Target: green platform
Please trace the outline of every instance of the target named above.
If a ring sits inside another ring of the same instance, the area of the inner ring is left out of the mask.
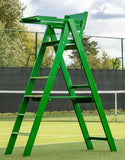
[[[101,100],[97,91],[97,89],[90,69],[87,60],[84,50],[82,42],[83,32],[85,28],[87,16],[87,12],[71,15],[67,15],[62,19],[55,17],[41,16],[37,16],[25,18],[21,19],[21,23],[26,23],[46,25],[47,26],[39,52],[34,66],[30,77],[28,83],[17,117],[15,123],[5,154],[11,154],[13,150],[16,140],[19,134],[22,134],[29,137],[24,151],[24,156],[30,156],[36,136],[46,107],[48,101],[54,98],[70,98],[74,107],[75,112],[87,147],[90,151],[93,147],[92,140],[104,140],[108,142],[111,151],[116,151],[116,147],[105,115]],[[80,58],[82,66],[88,82],[88,84],[73,85],[69,74],[62,55],[64,51],[70,49],[77,49]],[[95,103],[105,134],[105,137],[91,137],[88,132],[87,127],[84,120],[79,103]],[[20,133],[20,128],[30,99],[32,99],[40,101],[34,122],[30,133]],[[53,45],[56,55],[52,67],[48,76],[38,76],[38,75],[42,61],[43,60],[46,48]],[[59,66],[61,69],[67,89],[69,93],[69,96],[51,96],[50,93],[52,89],[57,73]],[[38,79],[46,79],[46,84],[42,95],[33,95],[32,93],[35,83]],[[89,88],[93,96],[77,96],[74,90],[79,88]],[[57,36],[55,32],[55,28],[61,30],[61,35],[59,40],[57,40]]]

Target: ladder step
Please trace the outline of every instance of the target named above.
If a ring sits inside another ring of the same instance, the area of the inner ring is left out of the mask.
[[[94,103],[95,101],[93,97],[91,96],[77,96],[74,101],[76,103]]]
[[[30,77],[31,80],[34,80],[38,79],[39,80],[44,79],[48,79],[48,76],[40,76],[38,77]]]
[[[22,117],[26,114],[21,113],[18,114],[19,117]]]
[[[16,135],[29,136],[30,134],[30,133],[18,132],[13,132],[12,135]]]
[[[83,84],[85,85],[72,85],[71,89],[72,88],[89,88],[91,87],[87,84]]]
[[[95,101],[93,97],[91,96],[51,96],[48,98],[52,99],[56,99],[57,98],[62,99],[60,98],[67,99],[71,99],[76,103],[94,103]]]
[[[93,97],[91,96],[49,96],[48,100],[53,99],[72,99],[74,102],[79,103],[94,103],[95,101]],[[35,95],[31,94],[33,95],[24,95],[25,98],[30,98],[34,99],[39,100],[41,99],[43,95]]]
[[[42,97],[42,95],[24,95],[25,98],[30,98],[34,101],[40,101]]]
[[[58,46],[58,45],[60,41],[58,39],[57,41],[53,41],[45,42],[43,44],[44,47],[49,46]],[[70,46],[71,50],[73,46],[75,46],[76,49],[75,41],[72,39],[69,39],[69,41],[68,39],[66,43],[67,47]],[[70,44],[74,44],[74,45],[70,45]],[[67,46],[67,44],[68,44],[68,45]],[[72,47],[71,48],[71,46],[72,46]]]
[[[65,48],[65,50],[70,50],[74,49],[75,50],[77,48],[76,45],[66,45]]]
[[[72,44],[75,42],[72,40],[67,40],[67,45],[65,46],[65,50],[67,50],[76,49],[77,48],[75,44]],[[44,47],[51,46],[58,46],[59,42],[60,41],[52,41],[48,42],[44,42],[43,45]],[[71,44],[73,45],[70,45]]]
[[[59,41],[54,41],[44,42],[43,45],[44,47],[49,46],[57,46],[58,45],[60,41],[58,40]]]
[[[107,140],[107,138],[103,137],[89,137],[90,140]]]
[[[41,95],[35,95],[31,94],[33,95],[24,95],[25,98],[41,98],[43,96]]]

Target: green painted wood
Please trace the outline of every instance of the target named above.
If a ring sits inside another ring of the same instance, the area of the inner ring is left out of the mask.
[[[74,95],[76,96],[48,96],[48,100],[50,101],[52,99],[73,99],[71,100],[77,103],[94,103],[95,101],[93,97],[91,96],[78,96]],[[44,95],[25,95],[24,97],[33,99],[35,102],[35,100],[38,101],[36,100],[40,101],[43,96]]]
[[[89,133],[87,129],[87,127],[84,120],[81,109],[80,110],[80,105],[71,99],[71,100],[73,104],[74,109],[79,123],[83,136],[85,140],[86,145],[88,149],[93,149],[93,146],[91,140],[89,138]],[[61,70],[63,75],[66,86],[69,92],[69,95],[72,96],[76,96],[75,92],[72,88],[72,82],[66,66],[64,61],[62,57],[62,59],[60,65]],[[51,38],[53,41],[57,39],[54,31],[53,29],[53,33],[51,37]],[[54,47],[55,51],[56,52],[58,48],[56,47]]]
[[[94,140],[103,140],[107,141],[107,138],[103,137],[89,137],[89,139]]]
[[[48,79],[48,76],[38,76],[36,77],[30,77],[31,80],[39,80],[44,79]]]
[[[68,24],[65,24],[65,26],[63,32],[61,36],[60,41],[56,54],[51,70],[49,76],[50,78],[48,78],[43,94],[43,96],[40,102],[36,116],[31,130],[31,135],[30,135],[23,155],[25,156],[29,156],[31,152],[38,130],[39,126],[41,122],[42,117],[48,101],[48,97],[51,91],[56,75],[58,70],[59,64],[61,60],[62,56],[66,43],[66,41],[69,35],[69,29]],[[51,78],[52,76],[54,78]],[[32,136],[33,135],[35,136]]]
[[[20,117],[22,116],[19,116],[19,114],[24,114],[26,111],[29,100],[30,99],[25,98],[25,95],[30,95],[32,92],[35,82],[36,81],[32,81],[29,79],[26,89],[24,96],[21,103],[17,117],[13,128],[12,133],[15,132],[19,132],[23,119],[24,116]],[[36,77],[38,74],[41,64],[41,62],[43,58],[45,51],[46,48],[42,46],[42,43],[37,57],[37,58],[35,62],[35,64],[32,71],[31,76],[32,77]],[[6,149],[5,154],[11,154],[13,150],[17,137],[17,134],[16,136],[12,134],[11,135]],[[43,42],[49,41],[50,29],[47,27],[44,38],[43,37]]]
[[[39,16],[24,18],[20,21],[23,23],[28,23],[43,24],[47,25],[47,27],[38,55],[36,59],[35,64],[31,73],[25,93],[21,103],[20,107],[9,141],[6,150],[5,154],[11,154],[12,152],[18,135],[29,135],[26,133],[21,133],[19,132],[27,107],[30,98],[39,99],[40,101],[34,122],[24,151],[24,156],[29,156],[31,153],[36,136],[46,107],[48,100],[55,98],[70,98],[74,107],[75,112],[85,141],[86,145],[88,149],[93,149],[93,145],[91,140],[107,140],[111,151],[116,151],[116,147],[109,127],[99,95],[90,69],[87,60],[82,43],[82,39],[83,31],[85,28],[87,16],[87,12],[67,16],[63,19],[59,19],[55,17]],[[65,49],[74,49],[74,45],[78,51],[84,71],[88,81],[88,84],[84,85],[73,85],[71,79],[64,61],[62,56]],[[79,103],[94,103],[96,104],[97,110],[104,130],[106,138],[101,137],[90,137],[82,113]],[[56,54],[52,67],[50,71],[49,76],[39,77],[38,74],[44,54],[45,54],[46,47],[51,45],[54,47]],[[60,66],[64,79],[66,86],[70,96],[50,96],[51,91],[56,77],[59,65]],[[47,81],[42,95],[31,95],[34,87],[35,81],[40,79],[47,79]],[[78,88],[90,88],[91,92],[92,92],[92,96],[77,96],[74,89]],[[59,42],[58,42],[54,29],[58,28],[62,30]],[[68,39],[71,32],[73,38],[72,40]]]
[[[73,36],[75,40],[76,45],[79,53],[82,64],[87,78],[88,82],[89,83],[92,94],[95,100],[95,102],[99,115],[103,128],[109,144],[110,148],[111,151],[115,151],[117,150],[115,145],[114,140],[112,136],[111,131],[108,124],[104,111],[101,101],[101,100],[97,91],[97,90],[92,74],[88,64],[86,56],[84,50],[81,40],[77,32],[77,30],[75,26],[75,22],[71,19],[70,18],[69,22]]]
[[[85,85],[73,85],[70,87],[78,89],[81,88],[89,88],[91,87],[87,84],[83,84]]]
[[[60,18],[48,16],[38,16],[40,15],[36,16],[23,18],[19,21],[22,23],[28,23],[29,22],[33,24],[36,22],[41,22],[41,21],[45,22],[45,21],[49,22],[52,21],[50,22],[54,21],[59,22],[64,22],[65,20]]]
[[[63,29],[64,25],[65,19],[58,18],[56,17],[42,16],[35,16],[31,17],[23,18],[19,21],[22,23],[26,23],[37,24],[45,25],[49,25],[54,28],[61,29]]]
[[[11,134],[16,135],[29,136],[30,134],[30,133],[18,132],[14,132]]]
[[[82,113],[79,103],[80,102],[74,101],[71,99],[73,104],[76,115],[81,129],[83,136],[85,140],[86,145],[89,150],[93,149],[93,147],[92,143],[89,138],[89,133],[87,129],[87,127],[85,123],[85,121],[83,117]],[[68,90],[70,95],[73,96],[73,95],[76,96],[75,91],[69,86],[72,86],[72,82],[70,78],[70,76],[67,69],[63,59],[62,58],[61,64],[60,64],[64,79]]]

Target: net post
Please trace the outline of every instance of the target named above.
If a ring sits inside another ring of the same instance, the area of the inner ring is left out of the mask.
[[[117,91],[115,91],[115,117],[117,122],[117,112],[118,114],[117,107]]]

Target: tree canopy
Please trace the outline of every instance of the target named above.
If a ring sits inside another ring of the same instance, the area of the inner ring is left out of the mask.
[[[16,31],[17,30],[19,30],[26,31],[27,29],[24,24],[22,24],[18,21],[22,18],[25,7],[19,0],[0,0],[0,28],[4,30],[0,30],[1,43],[0,44],[0,66],[5,67],[19,67],[26,66],[27,62],[27,59],[30,54],[35,54],[35,33],[21,32]],[[43,67],[50,67],[52,64],[53,58],[52,53],[52,49],[47,49],[44,60]],[[35,56],[31,56],[30,58],[29,65],[30,67],[33,66],[35,60]],[[42,36],[39,36],[38,40],[37,38],[37,47],[39,48],[42,40]],[[9,29],[13,29],[14,31],[8,30]]]
[[[106,52],[104,51],[99,47],[98,42],[91,40],[91,37],[84,37],[82,41],[84,48],[84,50],[86,54],[88,61],[89,64],[91,69],[113,69],[114,59],[110,58]],[[81,61],[77,52],[78,51],[73,51],[69,57],[71,58],[72,62],[69,66],[71,68],[81,68]],[[120,65],[120,60],[117,60],[117,65],[116,63],[117,68],[115,69],[120,69],[121,63]],[[101,54],[102,56],[99,55]]]
[[[0,19],[1,27],[3,27],[5,29],[19,29],[21,25],[20,25],[19,21],[20,17],[21,19],[23,15],[23,12],[25,8],[19,0],[0,0]]]
[[[24,9],[25,11],[25,6],[19,1],[21,0],[0,0],[0,35],[1,39],[0,44],[0,66],[5,67],[19,67],[26,66],[27,62],[27,58],[28,58],[30,54],[35,54],[36,50],[35,49],[35,33],[19,32],[15,30],[19,30],[26,31],[27,29],[24,24],[22,24],[18,21],[22,18],[23,14]],[[100,58],[99,54],[101,50],[98,44],[98,42],[91,40],[91,37],[86,37],[82,40],[84,47],[84,49],[91,69],[113,69],[113,65],[115,69],[119,69],[120,67],[120,60],[115,61],[114,59],[111,59],[105,51],[102,51],[102,55]],[[53,54],[53,49],[51,48],[47,48],[42,67],[51,67],[53,60],[54,55]],[[81,68],[81,63],[78,55],[76,51],[73,51],[71,55],[69,55],[69,59],[70,58],[72,63],[68,66],[71,68]],[[35,56],[30,56],[29,63],[28,63],[30,67],[33,66],[35,60]],[[37,48],[39,48],[42,40],[42,36],[39,36],[37,40]],[[14,31],[6,30],[8,29],[12,29],[16,31]]]

